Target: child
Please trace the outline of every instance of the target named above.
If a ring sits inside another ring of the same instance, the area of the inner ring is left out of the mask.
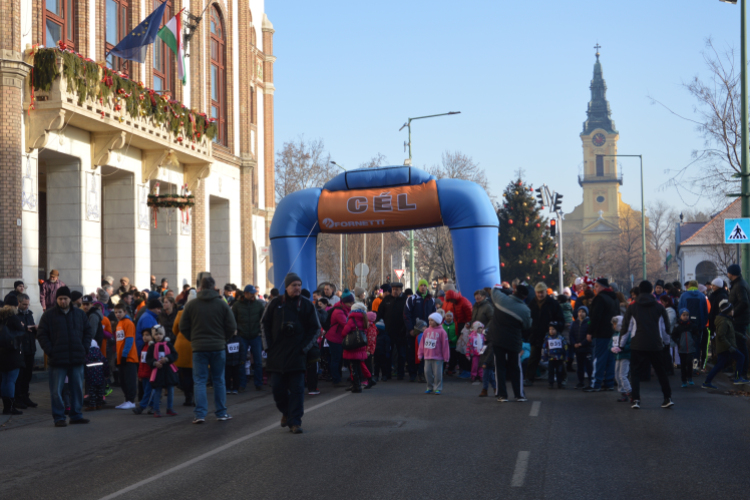
[[[235,331],[234,335],[227,343],[227,351],[225,365],[225,372],[226,394],[238,394],[240,385],[240,374],[241,364],[240,346],[241,348],[240,338]]]
[[[429,315],[429,327],[422,332],[418,350],[418,359],[424,360],[427,388],[424,394],[431,394],[440,395],[442,390],[443,363],[449,361],[450,353],[449,343],[446,331],[440,326],[442,322],[442,316],[437,312]]]
[[[123,302],[119,302],[115,307],[115,315],[118,321],[115,331],[116,347],[116,357],[119,373],[119,381],[122,386],[125,397],[125,402],[117,406],[117,409],[134,409],[136,405],[134,404],[137,394],[137,377],[139,357],[135,344],[135,340],[136,330],[135,325],[130,318],[127,311],[127,305]]]
[[[390,379],[391,373],[391,347],[389,335],[386,333],[384,321],[381,319],[376,324],[377,331],[378,333],[376,341],[375,358],[375,370],[373,380],[377,380],[379,375],[379,379],[382,383]]]
[[[471,361],[471,375],[472,385],[479,385],[483,372],[479,365],[480,357],[480,352],[484,344],[484,326],[481,322],[477,321],[472,324],[471,334],[470,332],[466,350],[466,357]]]
[[[174,386],[178,385],[179,381],[177,369],[174,365],[178,355],[170,340],[165,334],[165,328],[160,325],[156,325],[151,328],[151,336],[153,340],[149,344],[147,354],[147,363],[151,370],[149,381],[153,391],[152,400],[154,417],[160,418],[160,404],[163,388],[167,388],[167,415],[172,416],[178,415],[173,410]],[[239,349],[236,355],[239,359]]]
[[[366,365],[371,374],[374,372],[373,360],[376,349],[378,333],[378,329],[375,323],[378,315],[374,312],[367,312],[368,323],[367,334],[368,343],[367,348],[367,356]],[[364,388],[370,389],[376,385],[375,377],[373,375]]]
[[[680,361],[682,384],[683,388],[694,385],[692,378],[693,374],[693,358],[700,340],[700,332],[697,324],[693,323],[690,318],[690,312],[686,307],[679,310],[680,316],[671,334],[672,339],[677,345]]]
[[[562,329],[562,325],[555,321],[549,323],[549,332],[545,339],[542,351],[543,359],[549,363],[548,368],[549,380],[549,389],[554,389],[555,378],[557,378],[558,389],[564,389],[563,376],[565,367],[564,364],[567,354],[568,344],[566,340],[560,333]]]
[[[96,341],[92,339],[86,358],[85,373],[85,377],[89,395],[88,404],[84,411],[100,410],[104,404],[104,396],[106,381],[109,376],[109,367],[106,359],[103,355]]]
[[[631,393],[632,389],[628,379],[630,362],[630,347],[631,335],[627,335],[626,339],[621,340],[618,333],[612,339],[613,346],[611,349],[616,355],[615,376],[621,396],[616,402],[629,402],[631,399]],[[613,329],[617,332],[621,332],[623,316],[619,316],[612,317],[612,323]]]
[[[707,376],[701,387],[705,389],[717,389],[717,387],[711,383],[714,377],[723,370],[728,363],[733,359],[737,366],[742,366],[744,362],[744,356],[737,348],[732,316],[733,316],[732,305],[727,299],[722,299],[719,304],[720,313],[715,319],[715,329],[717,362]],[[743,379],[738,376],[732,383],[739,385],[746,383]]]
[[[344,350],[343,355],[343,359],[349,362],[350,376],[352,383],[350,389],[352,393],[362,393],[362,381],[372,382],[372,377],[364,361],[367,357],[367,345],[356,349]],[[366,306],[361,303],[355,303],[352,307],[345,325],[342,332],[342,339],[354,330],[358,330],[366,332],[369,327],[369,322],[366,313]]]
[[[494,355],[491,343],[487,339],[485,334],[484,339],[484,345],[480,354],[480,364],[483,370],[482,382],[483,388],[478,397],[487,397],[489,385],[491,384],[496,393],[496,385],[494,365]]]
[[[451,376],[454,374],[454,370],[458,364],[459,357],[455,347],[458,340],[458,336],[456,332],[456,325],[454,321],[454,316],[453,312],[449,311],[445,313],[444,321],[442,326],[448,337],[450,349],[450,356],[446,372],[447,375]]]
[[[570,331],[573,321],[573,309],[568,296],[564,294],[560,294],[557,298],[560,304],[563,313],[564,321],[564,328],[561,335],[568,341],[569,345],[571,344],[570,339]],[[574,355],[573,349],[569,349],[566,361],[567,367],[567,371],[573,371],[572,366]]]
[[[584,376],[587,375],[589,379],[589,384],[592,385],[593,370],[592,351],[591,343],[587,339],[587,335],[589,323],[588,314],[588,308],[585,306],[580,306],[577,312],[577,319],[572,323],[570,333],[570,342],[572,345],[575,353],[577,368],[578,383],[575,389],[582,389],[585,387],[584,383]]]
[[[152,387],[150,381],[152,366],[148,362],[148,352],[150,345],[153,341],[152,333],[152,329],[144,329],[142,333],[143,346],[140,355],[140,362],[138,370],[138,378],[141,382],[143,389],[143,396],[139,403],[132,410],[135,414],[140,415],[148,407],[152,407]],[[150,409],[147,414],[153,414]]]

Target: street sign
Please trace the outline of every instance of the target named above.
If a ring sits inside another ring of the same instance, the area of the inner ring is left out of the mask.
[[[750,218],[738,218],[734,219],[724,219],[724,228],[725,244],[737,244],[750,243]]]
[[[368,276],[369,272],[369,267],[367,264],[363,263],[359,263],[355,265],[355,275],[358,277],[364,277]]]
[[[395,274],[397,279],[400,280],[401,280],[402,276],[404,275],[405,271],[404,269],[394,269]]]

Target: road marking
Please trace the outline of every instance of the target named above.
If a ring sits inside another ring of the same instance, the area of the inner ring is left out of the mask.
[[[530,413],[529,415],[533,417],[537,417],[539,414],[541,403],[541,401],[534,401],[532,404],[531,408]]]
[[[519,451],[518,456],[515,467],[514,473],[512,477],[511,483],[511,487],[522,487],[524,483],[525,479],[526,472],[528,467],[528,463],[530,452],[528,451]]]
[[[250,434],[230,442],[169,469],[151,477],[115,492],[104,497],[100,500],[108,500],[120,496],[175,472],[195,464],[220,453],[234,446],[266,432],[270,430],[280,428],[278,422]],[[347,396],[352,393],[346,393],[314,406],[305,410],[305,414],[337,401]],[[222,424],[226,426],[232,424]]]

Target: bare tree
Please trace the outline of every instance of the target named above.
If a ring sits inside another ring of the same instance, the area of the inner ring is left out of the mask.
[[[292,192],[313,187],[321,187],[338,173],[337,169],[330,164],[330,154],[325,151],[324,143],[322,139],[307,141],[301,135],[298,140],[284,143],[281,150],[277,152],[277,156],[275,168],[275,186],[277,202]]]
[[[453,152],[449,151],[444,151],[442,155],[440,164],[428,169],[428,172],[439,179],[445,178],[452,179],[461,179],[474,182],[482,187],[487,193],[491,200],[493,198],[489,188],[489,184],[484,169],[470,157],[458,151]]]
[[[360,163],[359,167],[360,169],[369,168],[374,168],[386,165],[388,161],[386,156],[379,152],[369,160],[365,162]]]

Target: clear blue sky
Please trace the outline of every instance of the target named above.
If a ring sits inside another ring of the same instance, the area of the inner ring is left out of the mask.
[[[352,169],[380,151],[393,166],[403,164],[406,131],[397,131],[408,117],[458,110],[463,114],[412,123],[414,166],[436,165],[443,150],[460,151],[473,157],[486,171],[493,191],[498,195],[520,166],[534,185],[545,183],[565,196],[564,210],[568,212],[583,199],[576,178],[582,165],[581,130],[585,118],[597,42],[601,43],[601,60],[613,117],[620,133],[619,153],[644,155],[646,174],[646,202],[662,197],[679,209],[686,206],[674,189],[659,189],[669,176],[664,170],[681,168],[704,142],[693,126],[650,102],[649,95],[692,117],[695,102],[680,85],[706,70],[701,53],[710,35],[718,46],[739,48],[740,8],[714,0],[540,1],[338,1],[266,0],[266,11],[275,28],[275,149],[303,134],[307,139],[322,138],[335,161]],[[622,159],[624,175],[623,199],[637,209],[640,205],[638,162]]]

